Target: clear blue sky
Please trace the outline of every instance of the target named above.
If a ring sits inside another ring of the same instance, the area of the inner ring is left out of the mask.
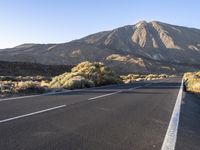
[[[134,24],[139,21],[144,20],[150,21],[155,20],[190,27],[200,28],[200,14],[199,10],[200,4],[200,0],[0,0],[0,48],[12,47],[24,43],[61,43],[80,38],[89,34],[105,30],[109,30],[123,25]]]

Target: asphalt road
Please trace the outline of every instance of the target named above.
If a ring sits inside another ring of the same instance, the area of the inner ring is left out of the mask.
[[[89,89],[78,91],[69,92],[52,95],[45,95],[20,99],[14,99],[0,100],[0,150],[160,150],[162,146],[170,122],[181,84],[181,78],[173,78],[158,81],[140,82],[130,85],[121,85],[111,86],[94,89]],[[183,99],[180,114],[180,118],[176,146],[176,150],[199,150],[200,146],[199,142],[200,138],[200,102],[198,102],[199,97],[189,94],[183,93]]]

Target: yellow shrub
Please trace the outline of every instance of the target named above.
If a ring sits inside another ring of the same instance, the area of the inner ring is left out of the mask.
[[[20,93],[42,93],[46,90],[40,86],[39,82],[27,81],[24,82],[20,81],[22,82],[16,82],[15,85],[15,92]]]
[[[191,92],[200,93],[200,72],[196,72],[192,73],[193,72],[187,72],[189,73],[185,73],[184,76],[184,80],[186,88],[186,90]]]
[[[114,72],[109,68],[104,65],[103,63],[97,62],[93,63],[86,61],[87,62],[83,62],[74,67],[70,73],[65,73],[56,77],[53,78],[49,85],[50,87],[55,88],[62,88],[60,87],[67,88],[81,88],[89,86],[90,87],[95,85],[96,86],[104,85],[109,84],[115,84],[122,83],[122,81],[120,77]]]

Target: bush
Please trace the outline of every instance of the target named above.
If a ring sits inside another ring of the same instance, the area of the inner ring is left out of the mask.
[[[0,85],[0,93],[3,95],[12,93],[14,90],[14,84],[10,81],[3,81],[5,82],[1,82]]]
[[[127,75],[122,75],[121,78],[122,78],[124,83],[126,84],[128,83],[132,83],[136,81],[148,80],[161,79],[168,78],[166,77],[175,77],[175,75],[171,75],[171,76],[170,75],[162,74],[159,75],[155,74],[139,75],[140,74],[129,74]]]
[[[145,80],[143,79],[144,75],[134,74],[129,74],[127,75],[122,75],[121,78],[122,78],[124,83],[126,84],[136,82],[134,81],[138,81]]]
[[[93,63],[86,61],[87,62],[83,62],[74,67],[71,72],[67,72],[61,75],[54,77],[50,83],[49,86],[53,88],[74,88],[83,88],[88,87],[105,85],[112,84],[117,84],[122,83],[122,81],[120,77],[114,72],[109,68],[104,65],[103,63],[97,62]]]
[[[40,82],[26,81],[24,82],[17,82],[15,85],[15,92],[18,93],[41,93],[45,92],[45,88],[41,87],[39,83]]]
[[[200,93],[200,72],[196,72],[192,73],[193,72],[187,72],[189,73],[185,73],[184,76],[184,80],[185,90],[190,92],[199,93]]]
[[[85,77],[80,76],[76,76],[70,79],[66,82],[65,83],[63,86],[65,88],[72,89],[87,88],[93,87],[95,86],[93,81],[83,78]]]

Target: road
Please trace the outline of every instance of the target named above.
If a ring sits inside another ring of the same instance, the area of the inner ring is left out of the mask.
[[[178,100],[178,96],[181,90],[181,77],[161,80],[144,82],[139,82],[129,85],[119,85],[69,92],[47,95],[36,96],[24,98],[0,100],[0,150],[160,150],[164,145],[167,133],[170,128],[170,123],[175,106]],[[200,138],[200,102],[198,102],[199,97],[189,94],[182,93],[181,99],[182,105],[181,105],[179,126],[177,130],[177,139],[173,139],[177,150],[199,150],[200,146],[199,142]],[[176,133],[174,130],[172,134]]]

